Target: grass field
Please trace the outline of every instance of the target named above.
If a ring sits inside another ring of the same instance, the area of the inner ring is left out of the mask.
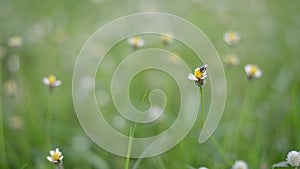
[[[56,167],[46,159],[50,151],[58,147],[63,153],[63,164],[66,169],[124,169],[126,158],[109,153],[95,144],[83,130],[77,118],[72,99],[72,79],[75,63],[81,49],[87,40],[98,28],[115,19],[132,13],[153,11],[170,13],[188,20],[204,32],[215,47],[222,61],[227,54],[235,54],[239,59],[239,65],[229,66],[223,61],[227,85],[227,98],[223,117],[213,137],[217,144],[211,139],[203,144],[198,143],[201,119],[197,119],[196,123],[185,139],[172,149],[158,156],[140,160],[138,168],[147,169],[198,168],[204,166],[214,169],[230,169],[236,160],[244,160],[251,169],[269,169],[275,162],[284,161],[288,152],[300,149],[300,122],[300,78],[299,74],[300,52],[300,0],[264,0],[240,1],[236,0],[220,1],[198,0],[186,1],[172,0],[138,1],[94,0],[81,1],[59,0],[48,1],[28,0],[0,0],[0,103],[0,168],[21,169],[25,168],[48,169]],[[135,133],[136,137],[148,137],[162,132],[172,125],[178,114],[180,99],[180,92],[172,77],[157,70],[150,70],[139,73],[134,79],[129,89],[132,103],[137,109],[146,110],[150,105],[147,100],[150,89],[147,80],[164,91],[168,101],[165,111],[165,120],[147,125],[137,124]],[[107,92],[97,93],[98,101],[106,104],[102,108],[107,121],[117,130],[129,136],[131,123],[119,117],[110,95],[110,83],[113,69],[123,60],[122,56],[128,55],[134,51],[124,40],[110,50],[96,74],[96,88]],[[160,48],[174,52],[187,63],[191,70],[203,64],[193,57],[193,53],[177,41],[166,46],[154,41],[156,35],[144,35],[145,41],[153,42],[145,47]],[[245,64],[257,64],[263,73],[258,79],[247,79],[244,69]],[[237,31],[242,39],[234,46],[227,45],[222,38],[226,31]],[[43,78],[52,74],[63,83],[51,92],[43,82]],[[208,82],[204,88],[204,105],[206,113],[210,104],[210,84],[208,76]],[[15,36],[22,38],[22,44],[16,37],[14,43],[8,40]],[[139,160],[132,158],[129,169]]]

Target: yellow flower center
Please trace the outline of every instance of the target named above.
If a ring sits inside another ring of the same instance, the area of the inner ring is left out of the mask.
[[[201,79],[199,78],[203,77],[203,73],[200,71],[200,68],[197,68],[194,73],[194,75],[197,79]]]
[[[257,70],[257,67],[255,66],[253,66],[251,67],[249,72],[252,76],[256,74]]]
[[[50,84],[52,84],[56,82],[56,77],[54,75],[50,75],[48,78]]]
[[[231,54],[232,55],[228,55],[227,58],[227,63],[230,65],[234,65],[237,61],[237,60],[236,56]]]
[[[134,45],[138,45],[139,41],[140,43],[140,38],[138,37],[133,37],[133,43]]]
[[[54,153],[51,157],[53,161],[58,161],[60,157],[60,154],[58,153]]]
[[[235,41],[237,38],[237,34],[234,32],[229,32],[228,37],[230,41]]]
[[[169,42],[171,40],[171,36],[168,34],[164,34],[162,38],[163,42]]]

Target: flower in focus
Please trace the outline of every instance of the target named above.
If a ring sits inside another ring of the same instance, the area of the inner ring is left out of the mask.
[[[56,164],[57,163],[61,161],[62,161],[63,157],[62,152],[61,153],[57,147],[54,152],[54,150],[50,150],[50,156],[47,156],[47,159],[51,162]]]
[[[235,160],[234,166],[233,164],[232,169],[248,169],[248,166],[246,162],[242,160],[237,160],[236,162]]]
[[[227,32],[223,35],[224,42],[225,41],[228,45],[232,46],[236,44],[240,39],[240,37],[239,33],[231,31]]]
[[[244,68],[245,71],[247,76],[248,76],[249,79],[258,78],[262,76],[262,72],[257,65],[247,64]]]
[[[168,33],[162,35],[162,42],[165,44],[169,44],[173,42],[173,36],[170,34],[166,34]]]
[[[225,63],[230,66],[236,66],[239,62],[239,58],[235,55],[233,54],[229,54],[225,56],[224,59]]]
[[[8,46],[13,47],[20,47],[23,43],[23,39],[19,36],[13,36],[9,38],[8,42]]]
[[[201,167],[198,169],[209,169],[206,167]]]
[[[43,79],[43,83],[51,88],[53,88],[61,85],[62,83],[59,79],[58,81],[54,75],[49,75],[51,76],[46,77]]]
[[[134,47],[134,48],[143,47],[145,42],[144,41],[141,37],[135,36],[128,39],[129,46],[130,45]]]
[[[202,66],[197,68],[194,70],[194,74],[189,73],[188,75],[188,79],[193,81],[195,82],[197,86],[204,86],[205,84],[205,78],[208,76],[206,70],[208,65],[206,64]]]
[[[299,167],[300,163],[300,153],[296,151],[290,151],[288,154],[286,159],[289,165],[293,167]]]

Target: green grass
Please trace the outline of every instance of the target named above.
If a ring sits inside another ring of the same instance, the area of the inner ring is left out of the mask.
[[[124,168],[126,159],[107,152],[96,145],[85,133],[81,127],[74,110],[72,96],[72,77],[74,65],[81,48],[90,35],[106,23],[122,16],[136,12],[151,11],[167,12],[189,20],[203,31],[213,43],[222,59],[227,53],[235,53],[240,59],[240,64],[234,67],[225,67],[227,86],[227,99],[224,115],[213,137],[232,164],[237,160],[245,160],[251,168],[260,168],[263,164],[270,168],[274,163],[285,160],[287,152],[300,149],[299,121],[300,103],[299,49],[300,41],[300,1],[296,0],[283,1],[277,0],[267,0],[239,1],[235,0],[221,1],[196,0],[190,1],[144,1],[111,1],[101,0],[77,1],[63,0],[45,1],[29,0],[25,1],[11,0],[0,0],[0,44],[5,50],[5,58],[0,60],[0,113],[0,169],[52,168],[56,167],[45,158],[51,149],[60,148],[64,156],[64,165],[66,169],[89,168],[113,169]],[[223,169],[232,167],[223,158],[212,139],[203,144],[198,143],[199,132],[202,124],[200,115],[193,128],[184,140],[171,150],[156,157],[141,160],[139,166],[144,169],[163,168],[181,168],[207,166],[208,168]],[[155,70],[142,72],[136,76],[129,91],[134,105],[142,109],[149,108],[147,81],[146,77],[158,77],[158,87],[165,91],[168,101],[165,111],[167,120],[144,125],[137,124],[134,135],[138,137],[151,136],[162,132],[172,124],[178,114],[180,99],[179,89],[172,77]],[[146,34],[145,39],[151,43],[145,47],[157,47],[172,51],[182,58],[192,70],[202,64],[192,52],[179,42],[165,46],[154,40],[160,37]],[[104,63],[112,64],[112,68],[116,67],[122,59],[132,52],[124,40],[113,48],[104,59]],[[100,68],[96,76],[96,89],[106,90],[110,101],[110,85],[112,72],[103,73]],[[264,74],[260,79],[247,80],[244,71],[244,65],[249,63],[258,64]],[[54,73],[63,83],[51,94],[42,82],[42,78]],[[234,47],[229,47],[222,39],[223,33],[230,30],[238,31],[241,35],[241,41]],[[24,38],[23,46],[16,49],[9,47],[6,40],[13,35],[18,35]],[[108,102],[102,109],[109,123],[118,113],[112,103]],[[11,72],[7,67],[13,55],[18,55],[20,66],[18,72]],[[205,113],[210,105],[210,84],[208,76],[208,82],[204,88]],[[121,129],[116,127],[120,132],[129,135],[130,122],[125,119],[125,125]],[[130,159],[130,166],[133,166],[138,159]],[[16,89],[10,83],[16,83]],[[145,102],[142,101],[145,95]],[[195,92],[199,89],[195,87]]]

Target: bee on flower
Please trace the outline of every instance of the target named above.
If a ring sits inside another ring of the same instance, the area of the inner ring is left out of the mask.
[[[202,66],[195,69],[193,74],[189,73],[188,75],[188,79],[194,81],[196,85],[201,87],[205,85],[205,78],[208,76],[206,70],[208,65],[206,64]]]
[[[145,43],[143,38],[142,40],[142,38],[138,36],[135,36],[128,39],[128,44],[132,46],[134,48],[136,48],[143,47]]]
[[[56,79],[56,76],[52,75],[49,76],[44,78],[43,81],[44,84],[49,87],[50,90],[54,89],[56,87],[61,85],[62,83],[61,81]]]
[[[233,164],[232,169],[248,169],[248,166],[246,162],[242,160],[237,160],[236,162],[235,160],[234,166]]]
[[[19,36],[13,36],[9,38],[8,41],[8,46],[13,47],[20,47],[23,43],[23,39]]]
[[[232,54],[229,54],[225,56],[224,59],[225,63],[229,66],[235,66],[239,64],[239,59],[236,55]]]
[[[230,32],[226,32],[223,36],[224,41],[229,45],[232,46],[236,44],[240,39],[240,34],[238,32],[228,31]]]
[[[249,79],[258,78],[262,76],[262,72],[261,70],[257,65],[247,64],[244,68],[245,71],[247,76]]]
[[[172,43],[173,41],[173,36],[170,34],[166,33],[164,34],[163,34],[161,38],[162,42],[166,45]]]
[[[47,156],[48,161],[52,162],[52,163],[56,164],[62,161],[63,157],[62,152],[61,153],[57,147],[55,150],[50,150],[50,156]]]

